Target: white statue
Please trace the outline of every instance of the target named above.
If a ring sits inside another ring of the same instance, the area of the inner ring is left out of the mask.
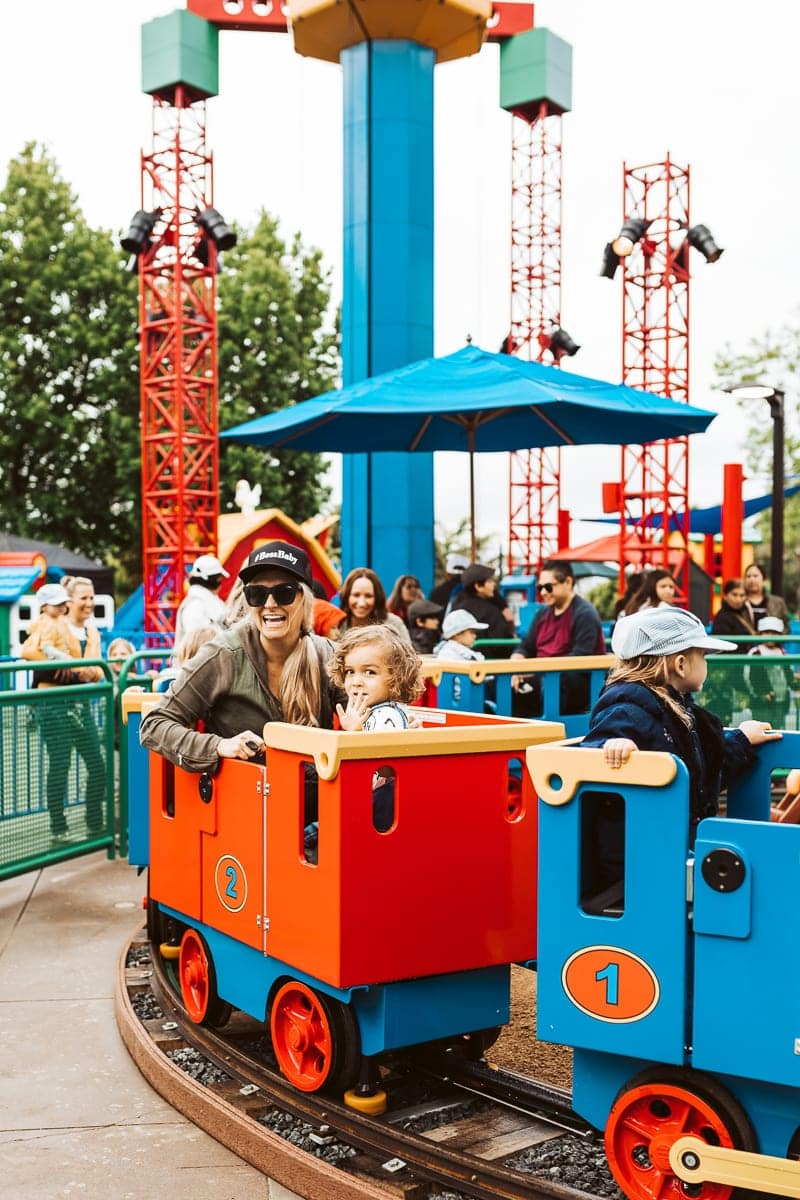
[[[262,488],[260,483],[252,487],[247,480],[241,479],[236,484],[234,501],[237,507],[239,507],[243,515],[252,515],[257,509],[260,503]]]

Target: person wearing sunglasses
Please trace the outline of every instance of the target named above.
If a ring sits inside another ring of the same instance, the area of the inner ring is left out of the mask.
[[[252,759],[264,752],[262,732],[265,722],[280,721],[332,729],[336,703],[347,703],[343,692],[331,682],[325,669],[334,649],[328,640],[313,634],[312,576],[308,557],[301,548],[275,540],[254,550],[239,574],[247,615],[206,643],[170,687],[162,703],[143,718],[140,734],[142,745],[158,752],[170,761],[190,771],[215,770],[221,758]]]
[[[575,592],[572,564],[564,560],[549,560],[542,563],[537,582],[537,597],[542,606],[536,614],[527,633],[511,656],[512,659],[570,656],[586,656],[605,653],[605,645],[600,617],[593,605]],[[560,712],[566,714],[587,711],[589,703],[589,678],[588,674],[562,673],[560,687]],[[537,677],[514,676],[511,687],[517,694],[514,705],[514,714],[522,716],[540,716],[542,711],[541,686]],[[557,714],[547,714],[555,720]]]

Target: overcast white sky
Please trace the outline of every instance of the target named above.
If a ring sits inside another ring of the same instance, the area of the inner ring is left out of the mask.
[[[672,159],[691,168],[691,220],[707,224],[726,253],[715,266],[692,253],[691,402],[721,412],[707,434],[692,440],[691,502],[698,506],[720,502],[723,462],[742,460],[743,419],[711,388],[714,356],[727,345],[742,350],[750,339],[797,316],[800,245],[796,215],[800,166],[796,128],[800,105],[800,74],[796,67],[800,6],[765,0],[756,8],[739,0],[539,0],[535,20],[573,45],[573,112],[564,117],[563,324],[583,348],[567,368],[617,382],[621,376],[621,283],[597,276],[603,246],[618,229],[622,212],[622,166]],[[180,6],[179,0],[39,0],[3,5],[0,149],[2,169],[30,138],[48,144],[91,222],[118,231],[139,205],[139,149],[149,146],[150,100],[140,92],[140,26]],[[337,299],[341,280],[341,100],[339,67],[297,57],[286,36],[227,32],[221,36],[219,97],[209,102],[209,141],[215,155],[216,204],[229,220],[251,221],[261,206],[280,217],[286,235],[300,229],[306,242],[320,246],[334,272]],[[462,346],[466,335],[490,350],[497,349],[509,325],[509,119],[498,107],[498,50],[488,45],[479,56],[437,68],[436,354]],[[618,478],[618,451],[612,448],[573,449],[563,457],[564,498],[575,518],[599,511],[601,480]],[[479,531],[506,537],[507,456],[483,456],[478,467]],[[437,517],[451,527],[467,507],[466,463],[460,455],[437,455]],[[573,541],[598,529],[577,527]]]

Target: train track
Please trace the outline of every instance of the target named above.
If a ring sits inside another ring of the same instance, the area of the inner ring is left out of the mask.
[[[299,1093],[270,1065],[264,1026],[238,1012],[221,1032],[190,1023],[158,953],[151,950],[143,929],[124,947],[119,960],[116,993],[117,1022],[126,1045],[145,1077],[175,1108],[251,1164],[303,1196],[339,1200],[425,1200],[442,1187],[477,1200],[585,1200],[593,1195],[514,1166],[526,1154],[567,1135],[591,1142],[591,1131],[570,1112],[568,1094],[480,1063],[470,1064],[457,1055],[396,1066],[384,1082],[391,1100],[386,1114],[375,1119],[353,1111],[328,1095]],[[177,1064],[187,1050],[213,1066],[211,1083],[201,1084]],[[287,1137],[311,1147],[343,1149],[338,1166],[297,1147]],[[144,1021],[136,1014],[137,1002],[150,991],[162,1015]]]

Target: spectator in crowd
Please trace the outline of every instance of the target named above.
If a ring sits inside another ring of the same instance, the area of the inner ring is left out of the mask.
[[[626,585],[624,594],[616,599],[614,604],[612,614],[612,618],[615,622],[642,585],[644,578],[644,572],[630,572],[626,578]]]
[[[345,619],[345,614],[343,610],[329,601],[323,584],[318,579],[312,579],[313,603],[313,626],[315,634],[335,640],[338,636],[338,628]]]
[[[474,644],[480,634],[487,628],[486,624],[476,620],[466,609],[458,609],[447,614],[442,623],[442,639],[435,648],[434,653],[436,657],[448,661],[482,661],[485,657],[481,651],[474,649]]]
[[[64,803],[73,747],[86,765],[85,797],[87,830],[90,837],[99,835],[104,831],[105,765],[91,704],[76,691],[74,697],[54,699],[37,709],[48,761],[46,791],[51,834],[55,844],[70,841]],[[33,623],[21,650],[21,657],[32,661],[97,659],[101,657],[100,634],[93,622],[95,599],[94,586],[89,578],[65,576],[60,585],[46,585],[39,591],[40,603],[44,602],[45,614]],[[69,686],[98,681],[104,677],[100,666],[61,668],[40,674],[36,679],[36,687]]]
[[[189,574],[187,592],[177,611],[174,648],[176,653],[179,652],[182,639],[193,629],[203,626],[221,627],[225,613],[225,604],[218,594],[223,581],[228,575],[218,558],[212,555],[202,555],[195,560]]]
[[[456,553],[451,553],[446,557],[445,573],[445,579],[431,590],[429,598],[434,602],[441,605],[444,611],[462,585],[462,574],[469,564],[469,560],[463,555]]]
[[[777,729],[786,729],[786,717],[790,707],[795,678],[791,665],[785,661],[786,651],[784,645],[774,638],[784,635],[783,622],[779,616],[765,616],[758,621],[757,633],[765,637],[764,641],[750,648],[747,655],[754,658],[753,665],[746,665],[744,670],[745,682],[749,692],[751,710],[755,718],[767,722]]]
[[[412,644],[419,655],[431,655],[441,636],[441,621],[443,610],[440,605],[425,599],[418,599],[410,604],[408,614],[408,624]]]
[[[358,628],[376,624],[385,624],[410,642],[409,630],[404,621],[394,614],[388,612],[385,591],[380,580],[374,571],[366,567],[357,567],[350,571],[344,582],[340,591],[340,604],[345,614],[345,619],[339,627],[342,633],[351,628]]]
[[[746,603],[746,595],[743,579],[735,578],[725,581],[722,590],[722,603],[713,620],[712,633],[719,636],[755,636],[756,629],[752,622],[749,609]]]
[[[487,565],[476,563],[468,566],[462,573],[462,589],[454,598],[450,607],[450,612],[465,610],[478,621],[486,625],[487,630],[485,637],[489,639],[512,639],[515,634],[512,613],[498,594],[498,583],[493,569]]]
[[[633,594],[623,609],[622,614],[626,616],[644,609],[674,606],[676,587],[672,574],[667,569],[653,569],[645,572],[638,590]]]
[[[332,729],[336,702],[343,702],[345,695],[328,680],[326,665],[332,654],[331,643],[312,632],[313,593],[310,563],[302,548],[280,541],[271,541],[253,551],[239,574],[249,614],[231,628],[217,630],[171,685],[162,702],[144,716],[139,734],[142,743],[188,771],[215,771],[224,758],[250,760],[264,752],[263,726],[272,720]],[[317,819],[309,806],[305,820]],[[203,731],[195,727],[202,718]]]
[[[396,615],[408,626],[408,609],[411,603],[424,597],[423,590],[417,576],[407,574],[399,576],[387,601],[387,611]]]
[[[764,616],[779,617],[782,621],[785,633],[789,633],[789,623],[787,607],[783,597],[772,594],[767,590],[765,574],[761,566],[754,562],[747,567],[744,577],[744,584],[746,596],[746,605],[751,624],[757,629],[759,620]]]
[[[527,633],[511,656],[512,659],[572,656],[587,656],[605,653],[605,643],[600,617],[594,606],[575,592],[572,565],[568,561],[553,559],[543,562],[538,578],[537,592],[543,606],[536,614]],[[560,683],[560,711],[566,715],[588,710],[590,693],[588,673],[563,672]],[[539,679],[514,676],[511,688],[517,693],[516,712],[523,716],[541,715],[541,685]],[[530,684],[530,693],[521,692],[523,683]]]

